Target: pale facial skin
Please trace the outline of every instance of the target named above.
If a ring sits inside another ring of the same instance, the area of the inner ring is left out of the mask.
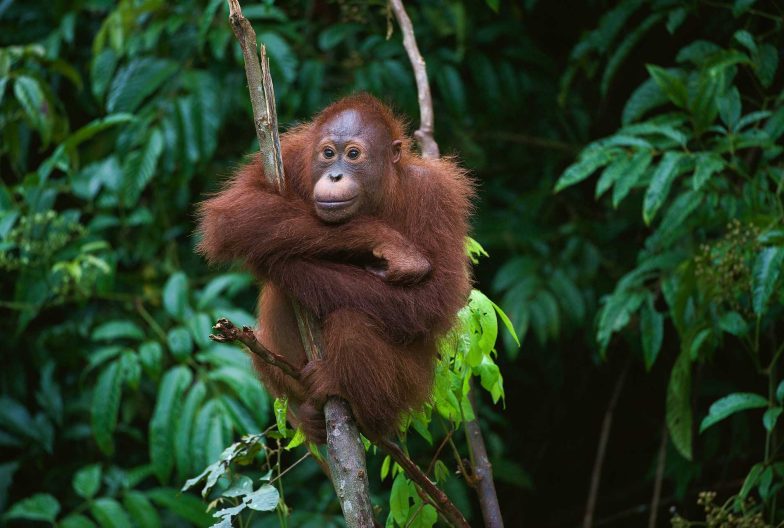
[[[312,195],[316,213],[323,221],[331,223],[344,222],[359,214],[372,213],[382,199],[382,181],[387,163],[397,163],[400,159],[402,142],[398,140],[393,141],[386,127],[380,121],[365,119],[358,110],[348,109],[333,116],[321,126],[312,161],[312,172],[315,182]]]

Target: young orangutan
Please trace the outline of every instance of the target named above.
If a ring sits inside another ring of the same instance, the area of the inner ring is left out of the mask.
[[[373,440],[395,431],[402,412],[418,408],[430,396],[437,338],[451,327],[470,290],[469,269],[464,247],[474,191],[466,172],[450,160],[424,160],[411,151],[401,123],[385,105],[366,93],[344,98],[321,111],[313,121],[281,135],[286,188],[281,194],[267,182],[258,156],[239,170],[223,190],[200,205],[200,228],[202,240],[197,248],[212,262],[242,260],[264,284],[259,303],[258,341],[303,369],[300,383],[287,376],[274,366],[254,360],[267,387],[276,396],[286,395],[293,401],[297,417],[310,440],[324,442],[323,403],[332,394],[347,399],[363,433]],[[325,357],[307,363],[289,297],[296,299],[319,318],[323,326]]]

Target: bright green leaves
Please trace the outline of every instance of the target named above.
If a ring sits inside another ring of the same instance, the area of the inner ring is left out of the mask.
[[[390,513],[386,526],[426,528],[432,528],[437,520],[437,512],[431,504],[423,504],[414,484],[406,478],[405,473],[399,472],[393,482],[390,498]]]
[[[711,405],[707,415],[702,421],[700,425],[700,432],[701,432],[722,420],[734,414],[742,411],[751,409],[764,408],[768,406],[768,402],[766,398],[757,394],[749,393],[733,393],[718,400]]]
[[[186,310],[188,306],[188,286],[187,279],[184,273],[179,272],[170,276],[164,287],[163,294],[163,304],[168,314],[177,320],[182,321],[186,314]]]
[[[211,464],[202,473],[184,483],[182,492],[192,488],[203,481],[202,496],[206,498],[215,487],[221,477],[229,482],[228,486],[221,486],[221,495],[226,498],[239,499],[239,505],[224,508],[213,513],[226,526],[231,526],[231,520],[246,509],[258,511],[273,511],[281,504],[278,489],[268,483],[270,479],[270,473],[260,478],[262,484],[257,489],[253,490],[253,482],[250,478],[237,474],[232,468],[232,464],[245,465],[251,462],[263,447],[264,439],[262,434],[246,435],[239,441],[224,449],[218,460]]]
[[[403,525],[408,517],[410,506],[409,501],[410,497],[409,490],[409,483],[403,472],[398,474],[393,483],[390,498],[390,514],[398,525]]]

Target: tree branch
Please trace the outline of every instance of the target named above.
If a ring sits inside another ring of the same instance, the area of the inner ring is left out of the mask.
[[[271,351],[262,345],[256,338],[251,328],[243,326],[241,330],[235,326],[232,322],[225,318],[220,318],[212,328],[216,333],[209,336],[211,340],[223,343],[238,341],[242,342],[251,352],[264,361],[269,364],[278,367],[286,374],[295,379],[300,379],[300,371],[284,357]]]
[[[657,462],[657,467],[655,475],[654,488],[651,502],[649,515],[648,528],[656,528],[657,520],[661,497],[661,492],[664,474],[666,460],[668,440],[668,432],[666,422],[662,428],[662,436],[658,453]]]
[[[434,125],[433,124],[434,116],[431,93],[425,63],[419,51],[411,22],[401,0],[389,0],[390,4],[403,34],[403,43],[415,74],[420,112],[420,127],[414,134],[420,146],[423,158],[434,159],[439,157],[439,148],[433,136]],[[472,454],[472,475],[476,480],[475,488],[478,495],[486,528],[503,528],[503,523],[492,474],[492,467],[488,458],[481,430],[476,419],[465,422],[469,447]],[[474,391],[471,387],[469,395],[476,418],[477,407],[471,395]]]
[[[369,496],[369,487],[365,462],[365,453],[348,406],[345,401],[332,397],[325,403],[324,410],[327,426],[327,444],[328,458],[333,484],[339,499],[346,523],[349,528],[370,528],[374,526],[373,514]],[[242,48],[256,132],[263,160],[265,176],[280,190],[284,189],[285,181],[277,123],[274,93],[265,47],[261,46],[261,64],[256,54],[256,34],[248,20],[244,17],[238,0],[228,0],[231,26]],[[319,323],[315,317],[301,308],[298,304],[292,302],[305,351],[310,361],[322,357],[323,347],[320,336]]]
[[[479,498],[485,526],[489,528],[503,527],[503,520],[501,515],[494,483],[491,464],[488,457],[480,426],[477,419],[466,421],[465,425],[468,445],[472,454],[473,468],[473,479]],[[476,395],[472,386],[469,391],[468,397],[476,415]]]
[[[618,401],[627,376],[631,361],[627,361],[621,374],[617,381],[606,411],[603,421],[592,474],[590,488],[583,523],[583,528],[592,528],[595,509],[604,461],[608,442],[613,420],[614,411]]]
[[[403,451],[395,442],[387,439],[383,439],[378,442],[378,446],[382,448],[398,465],[402,467],[408,477],[420,487],[433,501],[434,505],[443,516],[448,521],[453,525],[460,528],[468,528],[470,526],[460,511],[442,490],[436,486],[408,456]]]
[[[440,157],[439,149],[434,137],[434,116],[431,93],[427,74],[425,62],[418,48],[411,21],[401,0],[390,0],[390,4],[401,29],[404,46],[415,74],[420,112],[420,124],[419,129],[413,133],[419,144],[423,158],[436,159]]]

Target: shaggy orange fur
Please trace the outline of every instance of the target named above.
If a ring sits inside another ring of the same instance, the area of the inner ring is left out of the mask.
[[[347,399],[363,432],[371,439],[387,435],[397,428],[401,413],[418,408],[430,396],[437,338],[449,329],[470,290],[469,269],[464,247],[474,190],[464,170],[450,160],[424,160],[411,151],[401,123],[387,107],[371,96],[363,94],[345,98],[324,109],[314,120],[282,135],[281,144],[287,188],[281,195],[266,182],[259,156],[240,169],[220,193],[200,204],[200,250],[211,262],[241,260],[264,284],[259,303],[258,339],[271,350],[283,355],[304,369],[302,384],[261,361],[254,362],[271,393],[289,396],[295,405],[298,418],[311,440],[324,440],[323,403],[332,394]],[[312,160],[325,123],[344,110],[357,110],[366,122],[382,123],[392,139],[403,141],[400,161],[381,160],[383,205],[340,224],[326,224],[314,214]],[[373,249],[385,244],[416,251],[429,261],[432,271],[417,283],[401,284],[385,280],[367,270],[365,265],[374,258]],[[316,314],[323,324],[325,358],[307,365],[288,295]]]

